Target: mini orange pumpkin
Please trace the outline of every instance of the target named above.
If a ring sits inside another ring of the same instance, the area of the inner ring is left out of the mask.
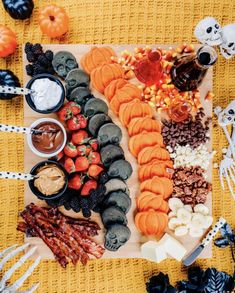
[[[105,89],[104,93],[105,97],[109,100],[107,101],[111,101],[111,100],[115,94],[117,90],[122,88],[122,87],[128,83],[128,81],[123,78],[118,78],[120,79],[116,79],[110,82],[110,83]]]
[[[6,57],[12,54],[15,50],[17,46],[17,42],[15,33],[10,29],[7,27],[3,25],[0,25],[0,57]]]
[[[141,133],[131,137],[129,141],[129,147],[130,151],[134,157],[137,157],[141,150],[149,146],[155,146],[153,145],[163,146],[163,138],[161,134],[157,132],[145,132]]]
[[[130,83],[126,83],[121,89],[117,89],[116,93],[115,94],[110,102],[110,107],[116,115],[117,113],[118,115],[121,105],[132,101],[135,99],[139,99],[140,101],[142,92],[136,85]]]
[[[119,118],[121,122],[124,126],[128,126],[130,122],[133,118],[140,117],[148,117],[152,118],[153,116],[153,109],[147,103],[143,102],[138,99],[134,99],[132,102],[126,103],[121,105],[119,112]]]
[[[92,47],[90,51],[84,55],[83,56],[80,61],[83,68],[86,73],[90,74],[93,69],[98,67],[106,63],[111,63],[111,57],[116,55],[112,48],[110,47]]]
[[[165,231],[167,227],[168,221],[168,217],[165,213],[157,211],[152,210],[150,211],[146,211],[137,213],[135,217],[135,224],[138,230],[145,235],[158,235],[158,236],[162,235]]]
[[[152,161],[157,160],[162,161],[166,161],[170,160],[170,156],[168,151],[160,146],[158,145],[153,145],[155,146],[150,146],[143,149],[139,152],[138,157],[138,164],[141,165],[150,163]]]
[[[163,198],[161,195],[157,195],[153,193],[148,191],[144,191],[137,196],[136,200],[136,204],[138,211],[143,211],[154,210],[156,211],[162,206]]]
[[[110,82],[114,80],[119,78],[123,78],[124,74],[123,68],[118,64],[104,64],[92,70],[90,77],[91,78],[91,82],[94,88],[101,93],[104,93],[105,88],[109,85]]]
[[[64,8],[58,6],[54,4],[55,5],[49,5],[43,8],[42,9],[39,13],[39,25],[42,32],[48,36],[52,38],[57,38],[63,36],[68,30],[69,19]]]
[[[156,132],[154,131],[161,133],[161,123],[158,121],[149,117],[145,117],[139,118],[139,117],[131,120],[129,125],[128,126],[128,132],[129,136],[132,136],[140,133],[144,131],[152,132]]]

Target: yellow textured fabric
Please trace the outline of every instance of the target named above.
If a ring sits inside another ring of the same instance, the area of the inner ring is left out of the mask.
[[[58,41],[49,39],[41,34],[37,22],[39,8],[48,3],[56,3],[66,8],[70,18],[70,30],[68,36],[59,43],[83,43],[92,44],[107,43],[120,44],[135,43],[144,44],[196,42],[193,33],[193,29],[199,20],[208,15],[214,15],[222,25],[235,22],[235,0],[161,0],[157,1],[131,0],[54,0],[35,0],[35,9],[31,19],[23,22],[13,20],[4,10],[0,2],[0,23],[4,24],[16,31],[19,45],[15,54],[8,58],[0,60],[0,69],[10,68],[22,79],[22,44],[28,41],[46,43],[58,43]],[[106,260],[92,261],[85,267],[79,264],[74,268],[71,264],[65,271],[56,262],[48,261],[42,261],[39,267],[29,279],[24,286],[40,282],[39,292],[110,293],[138,293],[145,292],[145,283],[152,274],[161,271],[168,273],[173,283],[186,276],[183,265],[173,260],[166,261],[159,265],[142,260],[130,259],[122,260]],[[24,208],[24,191],[23,184],[19,182],[0,180],[0,250],[14,243],[23,243],[23,234],[16,231],[16,227],[18,220],[18,212]],[[214,92],[216,96],[213,104],[224,106],[235,96],[235,58],[228,61],[220,56],[214,70]],[[0,170],[23,171],[23,137],[19,135],[1,133],[0,138]],[[223,192],[220,187],[217,170],[214,170],[213,190],[213,213],[216,218],[222,215],[235,227],[235,205],[228,191]],[[19,125],[23,124],[23,101],[21,97],[8,102],[0,100],[0,122]],[[209,266],[232,273],[233,267],[229,249],[221,250],[214,248],[212,260],[200,260],[196,262],[205,268]],[[222,157],[221,148],[227,145],[223,132],[219,127],[214,127],[214,147],[217,152],[215,159],[218,160]],[[17,271],[11,281],[20,276],[27,265]]]

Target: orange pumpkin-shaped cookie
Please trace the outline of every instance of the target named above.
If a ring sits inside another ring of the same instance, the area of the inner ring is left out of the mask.
[[[115,95],[113,97],[110,102],[110,107],[115,114],[117,115],[122,104],[124,104],[132,101],[135,99],[139,99],[140,101],[142,92],[136,85],[129,83],[125,84],[122,88],[117,90]]]
[[[3,25],[0,25],[0,57],[6,57],[12,54],[15,50],[17,46],[16,34],[10,29],[7,27]]]
[[[153,116],[153,109],[149,105],[144,102],[143,102],[138,99],[134,99],[132,102],[126,103],[121,105],[119,112],[119,118],[122,124],[127,127],[132,119],[138,117],[148,117],[152,118]]]
[[[68,16],[65,11],[64,8],[58,6],[54,4],[51,4],[41,9],[39,13],[39,25],[42,32],[52,38],[57,38],[63,36],[68,30],[69,20]]]
[[[111,81],[116,79],[121,78],[124,76],[124,72],[120,64],[104,64],[92,70],[90,77],[91,78],[91,82],[94,88],[101,93],[104,93],[105,88],[106,88]]]
[[[164,199],[166,199],[170,197],[173,191],[173,181],[167,178],[163,177],[154,176],[153,178],[147,180],[142,182],[140,186],[141,192],[145,191],[149,191],[157,194],[161,194],[162,195]]]
[[[110,47],[92,47],[90,51],[84,55],[83,56],[80,61],[83,68],[86,73],[90,74],[93,69],[98,67],[106,63],[111,63],[111,57],[116,55],[112,48]]]
[[[173,169],[172,162],[168,161],[167,161],[159,163],[160,162],[158,162],[147,164],[140,166],[138,173],[138,177],[141,183],[142,182],[149,179],[150,179],[155,176],[161,177],[165,177],[171,179],[173,175],[174,171]]]
[[[155,235],[159,236],[163,234],[165,231],[167,227],[168,222],[168,218],[166,214],[162,212],[155,211],[151,210],[153,211],[149,211],[141,212],[137,213],[135,217],[135,224],[138,230],[145,235]]]
[[[138,164],[141,165],[149,163],[154,160],[164,161],[169,160],[170,160],[170,156],[168,151],[160,146],[163,146],[159,144],[158,145],[156,144],[153,146],[146,147],[141,150],[138,155]]]
[[[149,117],[142,117],[140,118],[135,118],[131,120],[128,126],[128,132],[129,136],[132,136],[140,133],[144,131],[153,132],[157,132],[161,133],[161,122],[156,120]]]
[[[159,146],[163,146],[163,138],[161,134],[157,132],[143,132],[141,133],[131,137],[129,141],[129,149],[133,156],[137,158],[139,153],[141,152],[141,150],[149,146],[153,146],[157,145]]]
[[[127,80],[123,78],[118,78],[120,79],[116,79],[110,82],[110,84],[105,88],[104,93],[104,94],[108,101],[112,101],[111,100],[115,94],[117,90],[122,88],[122,87],[128,83],[128,81]]]
[[[161,195],[157,195],[153,193],[148,191],[144,191],[138,195],[136,199],[136,203],[138,211],[142,211],[153,210],[157,211],[162,205],[163,198]]]

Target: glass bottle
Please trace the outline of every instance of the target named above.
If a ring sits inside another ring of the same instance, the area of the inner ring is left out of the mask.
[[[209,67],[210,67],[216,62],[218,57],[216,51],[212,47],[208,46],[203,46],[195,53],[189,55],[183,56],[177,59],[174,64],[171,71],[171,75],[172,83],[181,91],[190,91],[196,89],[201,83]]]
[[[159,85],[163,76],[163,71],[161,63],[161,52],[157,50],[151,50],[145,58],[139,61],[136,65],[134,71],[137,79],[141,82],[148,86],[155,85],[153,84]]]

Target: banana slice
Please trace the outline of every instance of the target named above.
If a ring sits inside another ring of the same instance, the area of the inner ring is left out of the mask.
[[[189,230],[189,235],[194,238],[196,238],[201,237],[204,233],[203,229],[198,228],[194,227],[191,227]]]
[[[177,211],[177,217],[183,224],[187,224],[191,221],[192,215],[192,213],[187,210],[183,207],[184,208],[179,208]]]
[[[194,208],[194,212],[196,213],[200,213],[204,215],[208,215],[209,214],[209,210],[208,207],[203,204],[197,204]]]
[[[184,225],[176,227],[174,234],[175,232],[175,236],[178,236],[179,237],[187,235],[188,231],[188,228]]]
[[[193,211],[193,210],[191,205],[187,204],[188,205],[184,205],[184,208],[190,212],[191,214]]]
[[[180,199],[176,198],[170,198],[168,202],[170,209],[174,212],[176,212],[178,209],[183,207],[184,205],[182,201]]]
[[[178,219],[179,218],[173,217],[169,219],[168,225],[169,229],[173,230],[177,229],[175,228],[182,225],[182,222]]]
[[[206,216],[204,216],[204,229],[207,229],[212,225],[213,221],[213,217],[208,215]]]
[[[170,213],[169,211],[168,218],[176,217],[176,213],[172,211]]]
[[[191,227],[194,228],[198,229],[202,229],[204,228],[205,220],[205,216],[200,213],[194,213],[192,214]]]

